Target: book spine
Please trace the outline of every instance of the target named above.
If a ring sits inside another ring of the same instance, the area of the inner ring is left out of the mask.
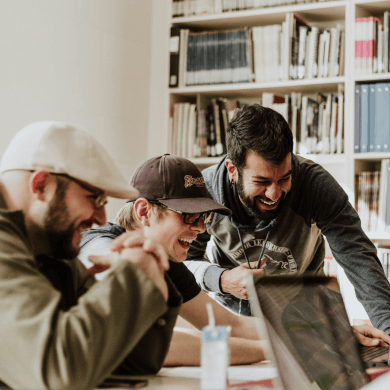
[[[169,50],[170,52],[170,64],[169,83],[169,87],[178,87],[179,79],[179,70],[180,36],[180,28],[176,26],[172,26],[170,32]]]
[[[354,152],[356,153],[360,153],[361,137],[361,116],[360,112],[361,106],[361,85],[356,85],[355,88],[355,92],[354,119]]]

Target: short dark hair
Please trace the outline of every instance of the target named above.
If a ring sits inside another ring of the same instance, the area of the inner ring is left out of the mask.
[[[242,171],[245,165],[245,160],[247,152],[253,152],[259,154],[270,166],[277,166],[281,164],[285,158],[293,149],[293,136],[290,128],[287,122],[282,115],[270,108],[264,107],[258,104],[247,105],[237,110],[234,117],[228,127],[226,136],[227,150],[228,156],[238,170]]]

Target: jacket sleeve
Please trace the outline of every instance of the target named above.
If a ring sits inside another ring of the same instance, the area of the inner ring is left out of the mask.
[[[188,252],[186,261],[184,263],[187,267],[194,275],[199,286],[205,291],[221,293],[220,284],[220,276],[226,269],[221,267],[217,264],[213,264],[209,259],[206,253],[206,249],[211,237],[206,231],[205,233],[199,234],[195,240],[192,243]]]
[[[306,195],[304,196],[306,205],[312,212],[313,219],[327,239],[335,259],[344,270],[348,278],[354,287],[357,298],[362,304],[374,326],[390,334],[390,286],[376,253],[376,248],[366,235],[362,229],[359,216],[348,200],[348,196],[334,178],[321,167],[314,175],[309,173],[305,180],[305,185],[300,184],[304,193],[310,194],[310,198]]]
[[[0,379],[13,389],[61,389],[84,390],[94,388],[116,369],[137,346],[150,330],[151,344],[163,343],[159,357],[152,356],[148,362],[148,351],[144,351],[145,371],[155,371],[160,364],[169,343],[173,320],[176,316],[180,306],[180,295],[166,303],[161,293],[143,271],[136,266],[124,260],[118,261],[103,280],[93,284],[90,277],[80,277],[77,289],[82,293],[77,304],[67,311],[59,310],[60,294],[37,268],[34,258],[15,227],[2,221],[0,232],[0,342],[2,348],[2,357],[0,357]]]

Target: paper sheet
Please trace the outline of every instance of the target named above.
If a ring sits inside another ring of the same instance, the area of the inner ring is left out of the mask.
[[[228,369],[228,376],[229,380],[246,381],[256,381],[275,378],[277,376],[277,372],[275,367],[269,367],[257,365],[242,365],[240,366],[230,366]],[[164,368],[159,371],[158,375],[167,377],[190,378],[201,378],[201,367],[173,367],[171,368]]]

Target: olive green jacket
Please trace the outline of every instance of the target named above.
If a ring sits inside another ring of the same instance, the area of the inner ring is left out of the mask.
[[[118,261],[103,280],[98,282],[87,274],[84,267],[78,259],[68,261],[50,260],[69,269],[68,281],[59,267],[47,275],[40,271],[38,257],[34,258],[26,231],[23,213],[19,211],[11,212],[7,210],[0,194],[0,380],[13,389],[32,390],[50,389],[55,390],[85,390],[94,388],[114,371],[130,374],[155,374],[161,367],[167,353],[173,329],[181,304],[181,296],[167,277],[170,298],[166,303],[162,295],[149,277],[136,266],[124,260]],[[55,286],[62,282],[69,294],[62,294]]]

